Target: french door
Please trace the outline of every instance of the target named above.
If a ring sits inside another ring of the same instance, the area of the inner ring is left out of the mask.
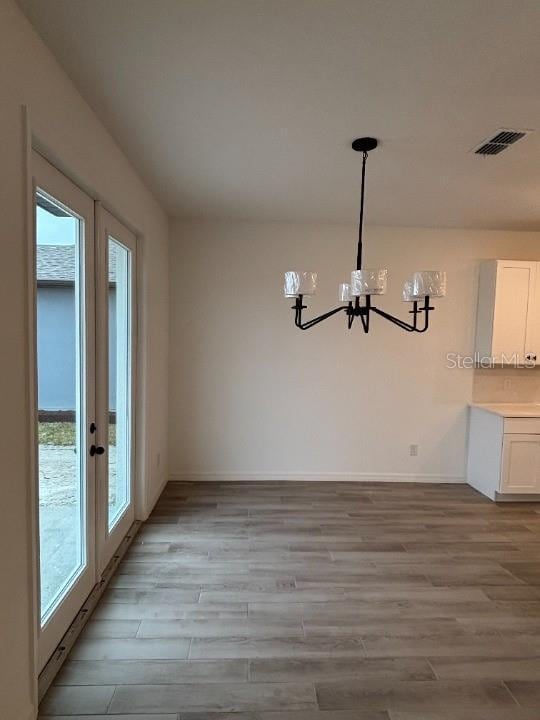
[[[99,445],[104,451],[103,463],[98,474],[97,529],[98,572],[102,572],[121,542],[134,520],[134,395],[135,365],[134,358],[135,336],[135,287],[136,237],[109,212],[97,205],[97,293],[96,314],[98,326],[96,364],[97,383],[96,388],[96,412],[101,421],[97,430]]]
[[[136,253],[135,236],[39,154],[32,154],[35,192],[35,269],[36,369],[39,549],[39,634],[38,653],[40,670],[44,666],[91,591],[134,519],[134,450],[133,435],[134,413],[135,271]]]

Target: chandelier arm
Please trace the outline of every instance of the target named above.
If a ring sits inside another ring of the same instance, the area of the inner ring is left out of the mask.
[[[295,311],[295,326],[302,330],[306,330],[340,312],[345,312],[348,317],[348,329],[352,328],[355,317],[360,317],[363,329],[366,335],[369,331],[370,321],[370,312],[372,311],[404,330],[408,332],[425,333],[429,327],[429,313],[435,309],[429,302],[429,297],[425,298],[424,304],[419,310],[417,301],[414,302],[413,308],[410,312],[414,318],[412,324],[394,316],[372,305],[370,296],[366,296],[366,305],[361,309],[357,299],[356,308],[351,301],[347,306],[340,306],[302,323],[302,311],[308,307],[303,304],[303,297],[298,295],[295,305],[291,308]],[[424,314],[424,321],[422,329],[418,327],[417,319],[420,314]]]
[[[418,333],[423,333],[427,331],[429,327],[429,312],[434,310],[435,308],[429,304],[429,296],[426,296],[424,300],[424,305],[418,310],[418,301],[415,301],[413,305],[413,310],[409,311],[413,314],[413,323],[414,331]],[[420,329],[417,325],[417,317],[422,313],[424,313],[424,327]]]
[[[344,306],[340,306],[323,314],[303,323],[301,318],[302,310],[306,307],[304,306],[300,308],[293,307],[296,311],[295,323],[296,327],[302,330],[306,330],[340,312],[347,312],[348,307]]]
[[[364,333],[368,334],[369,330],[369,314],[361,314],[360,317]]]
[[[415,326],[404,321],[372,305],[371,310],[382,317],[396,325],[402,329],[408,332],[415,332],[416,330]]]
[[[418,314],[423,313],[425,313],[424,318],[424,327],[420,329],[416,327],[414,328],[415,332],[420,333],[424,333],[428,330],[429,326],[429,311],[434,310],[434,309],[435,308],[431,307],[426,309],[421,309],[418,313]],[[416,316],[415,318],[415,325],[416,323]]]
[[[363,247],[362,238],[363,230],[364,208],[365,185],[366,163],[368,155],[367,151],[362,152],[363,153],[361,183],[361,196],[359,222],[358,237],[357,260],[357,270],[362,269],[362,255]]]
[[[362,308],[360,305],[360,299],[358,296],[356,299],[356,314],[360,316],[361,321],[363,329],[366,334],[369,332],[370,318],[370,311],[372,307],[371,302],[371,296],[366,294],[365,299],[365,304]]]
[[[373,311],[404,330],[408,332],[425,333],[429,327],[429,312],[435,309],[433,306],[429,306],[429,299],[426,297],[425,305],[419,310],[416,308],[410,312],[414,314],[414,319],[413,324],[407,323],[407,322],[373,306],[371,308]],[[417,316],[424,313],[424,325],[422,328],[418,328],[417,323]]]

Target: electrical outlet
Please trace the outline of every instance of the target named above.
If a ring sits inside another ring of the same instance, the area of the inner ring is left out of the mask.
[[[156,458],[156,466],[159,467],[160,467],[161,461],[161,454],[159,453],[157,453]]]
[[[511,391],[513,383],[512,382],[512,378],[510,377],[506,377],[504,380],[503,387],[505,391]]]
[[[411,457],[415,457],[418,456],[418,452],[419,446],[416,444],[411,444],[409,447],[409,453]]]

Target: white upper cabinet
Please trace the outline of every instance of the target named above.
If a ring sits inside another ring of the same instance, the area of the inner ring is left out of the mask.
[[[538,346],[540,335],[540,263],[532,261],[489,260],[481,263],[479,289],[476,340],[476,351],[480,357],[491,357],[496,364],[512,363],[514,357],[520,364],[540,362],[540,350]]]

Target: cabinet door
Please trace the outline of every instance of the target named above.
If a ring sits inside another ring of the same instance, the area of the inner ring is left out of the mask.
[[[528,361],[535,353],[534,347],[535,343],[534,333],[535,327],[535,305],[536,275],[537,263],[522,261],[498,261],[497,266],[497,273],[493,325],[492,354],[497,363],[512,364],[516,362],[522,364]]]
[[[503,454],[501,488],[501,492],[512,493],[540,493],[540,435],[515,434],[509,435],[505,434],[503,442]]]

